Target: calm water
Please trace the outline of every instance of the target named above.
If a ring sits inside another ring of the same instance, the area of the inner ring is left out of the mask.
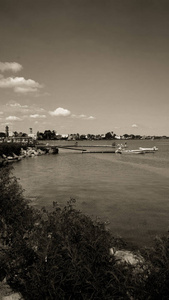
[[[147,147],[157,146],[160,150],[153,154],[137,155],[103,154],[96,153],[82,154],[81,152],[61,149],[58,155],[47,155],[31,158],[25,158],[21,162],[14,164],[14,173],[20,180],[20,182],[25,191],[24,193],[26,197],[31,199],[33,205],[40,207],[45,206],[50,209],[53,201],[57,201],[61,205],[65,205],[71,196],[77,200],[77,208],[93,217],[99,216],[103,221],[110,221],[109,227],[115,236],[119,235],[128,240],[138,245],[150,245],[153,235],[167,233],[169,226],[169,140],[153,140],[133,141],[129,140],[127,143],[129,149],[136,149],[140,146]],[[79,145],[111,144],[111,141],[80,141]],[[51,144],[61,144],[60,140]],[[61,142],[64,144],[72,144],[72,142]]]

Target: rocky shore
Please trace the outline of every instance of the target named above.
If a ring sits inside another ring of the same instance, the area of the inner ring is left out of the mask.
[[[33,147],[28,147],[25,149],[21,148],[20,151],[21,152],[17,155],[16,153],[12,152],[11,151],[10,155],[7,153],[2,153],[0,156],[0,165],[4,165],[2,164],[17,162],[24,158],[31,157],[39,156],[47,154],[54,154],[58,153],[58,149],[55,147],[44,146],[42,147],[37,148]]]

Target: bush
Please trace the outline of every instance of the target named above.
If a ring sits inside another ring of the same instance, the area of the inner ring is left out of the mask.
[[[23,147],[22,144],[18,143],[10,143],[4,142],[6,143],[1,143],[0,146],[0,155],[1,157],[4,153],[7,156],[12,156],[13,153],[17,154],[15,155],[20,155],[21,148]]]
[[[74,209],[68,204],[63,210],[58,209],[49,214],[45,210],[42,212],[41,219],[27,241],[21,240],[12,246],[9,256],[10,266],[9,265],[10,275],[8,280],[12,286],[20,291],[25,299],[87,299],[113,299],[124,299],[127,290],[121,288],[119,282],[123,282],[124,275],[122,271],[119,267],[117,269],[114,258],[110,259],[109,249],[111,245],[111,238],[108,232],[104,229],[102,225],[94,224],[90,219]]]
[[[74,209],[74,201],[72,198],[63,209],[54,204],[54,210],[50,213],[44,208],[40,211],[31,208],[23,197],[22,190],[15,177],[10,175],[10,167],[1,168],[0,185],[1,198],[0,202],[1,230],[1,243],[6,246],[4,252],[3,262],[0,267],[5,271],[8,283],[15,291],[19,291],[23,295],[24,299],[34,299],[38,300],[47,299],[113,299],[123,299],[126,294],[125,288],[120,287],[120,281],[123,281],[125,272],[122,268],[116,266],[114,257],[110,257],[109,250],[112,245],[112,236],[105,228],[104,224],[96,221],[92,221],[89,217]]]
[[[148,249],[145,249],[145,254],[146,259],[149,263],[149,274],[148,274],[145,286],[145,297],[146,299],[155,300],[163,299],[164,300],[168,300],[169,298],[169,283],[168,285],[169,279],[169,240],[168,236],[165,236],[161,237],[156,237],[154,242],[154,246]]]

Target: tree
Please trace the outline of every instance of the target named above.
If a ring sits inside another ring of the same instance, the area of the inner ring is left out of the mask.
[[[43,140],[44,138],[44,134],[43,133],[38,131],[37,134],[37,139],[39,140]]]
[[[18,137],[18,132],[16,131],[13,132],[14,136],[14,137]]]
[[[112,132],[114,131],[110,132],[107,132],[105,136],[105,139],[113,139],[115,136],[116,135]]]

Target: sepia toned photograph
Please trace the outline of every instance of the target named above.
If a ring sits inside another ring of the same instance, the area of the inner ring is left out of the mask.
[[[169,121],[169,0],[0,0],[0,300],[169,300]]]

